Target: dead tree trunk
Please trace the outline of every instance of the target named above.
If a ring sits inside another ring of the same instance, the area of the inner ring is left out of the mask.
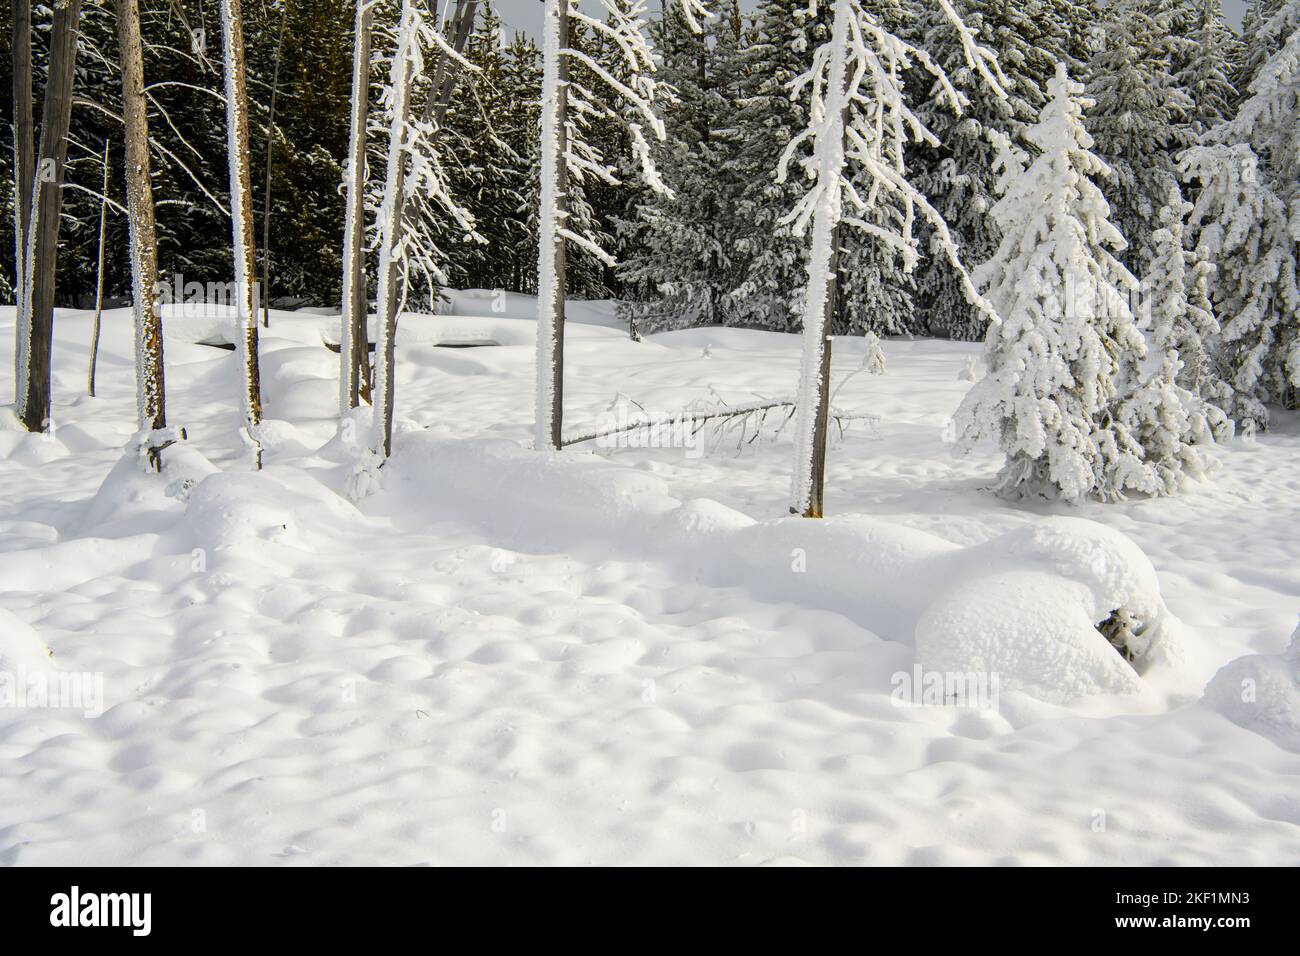
[[[147,105],[144,87],[141,35],[138,0],[118,0],[118,31],[122,80],[126,186],[133,292],[137,402],[137,423],[148,464],[156,470],[161,469],[162,432],[166,429],[163,345],[158,287],[155,211],[151,183]]]
[[[34,176],[34,211],[28,245],[33,251],[25,267],[25,285],[31,292],[29,322],[19,333],[25,340],[23,367],[19,369],[18,416],[29,432],[45,431],[50,422],[53,317],[61,207],[76,60],[81,0],[67,0],[55,6],[50,40],[48,77],[44,93],[40,142]]]
[[[95,397],[95,385],[98,350],[100,338],[104,281],[104,252],[108,189],[109,185],[109,159],[110,143],[106,139],[104,149],[102,187],[98,239],[96,295],[90,350],[87,389],[89,397]]]
[[[364,206],[366,150],[366,134],[368,118],[372,14],[367,0],[357,0],[354,43],[350,134],[346,192],[346,216],[343,261],[340,352],[340,412],[344,413],[360,404],[361,396],[370,394],[369,355],[367,339],[367,301],[364,262]]]
[[[826,470],[830,401],[830,389],[832,350],[831,330],[837,302],[840,227],[837,225],[832,232],[832,251],[827,286],[825,312],[821,322],[823,340],[817,382],[814,389],[815,409],[813,420],[812,451],[808,505],[803,513],[803,517],[818,518],[824,517],[824,491]]]
[[[275,121],[281,58],[287,15],[287,6],[282,11],[276,46],[266,138],[266,151],[262,243],[262,275],[261,294],[263,314],[263,326],[269,328],[270,269],[270,226],[273,149],[275,138]]]
[[[23,325],[28,312],[24,300],[26,286],[25,269],[28,245],[28,234],[34,171],[34,124],[32,79],[31,10],[30,0],[13,0],[13,78],[14,119],[15,279],[15,295],[18,339],[15,350],[15,379],[16,401],[20,400],[17,391],[23,385],[20,368],[25,340]]]
[[[253,284],[256,271],[248,133],[246,75],[241,0],[221,0],[225,83],[227,106],[227,141],[232,225],[237,332],[236,345],[244,373],[243,415],[245,432],[253,450],[254,467],[260,469],[262,453],[258,432],[262,414],[258,352],[258,331]]]
[[[567,278],[565,240],[562,233],[567,210],[567,69],[564,53],[569,41],[568,0],[547,0],[547,22],[544,26],[541,181],[538,287],[537,395],[535,417],[535,446],[559,450],[563,444],[563,385],[565,302]]]

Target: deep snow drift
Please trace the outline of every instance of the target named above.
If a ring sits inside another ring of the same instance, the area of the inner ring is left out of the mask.
[[[1300,607],[1300,426],[1283,413],[1273,433],[1222,448],[1216,480],[1173,499],[1075,507],[1012,507],[983,491],[998,466],[991,449],[954,461],[944,428],[966,388],[972,345],[887,341],[888,373],[848,379],[835,405],[874,417],[852,425],[832,450],[825,522],[785,517],[791,435],[674,436],[612,448],[591,441],[552,456],[531,452],[532,299],[461,292],[436,316],[406,316],[398,332],[396,454],[363,498],[352,500],[368,413],[337,423],[337,319],[309,313],[275,313],[263,334],[266,470],[254,475],[239,451],[236,358],[219,347],[231,323],[220,311],[190,305],[166,312],[169,420],[190,434],[155,477],[120,459],[133,425],[128,311],[107,314],[98,400],[82,397],[89,315],[61,312],[56,328],[55,434],[0,433],[0,671],[102,676],[102,706],[0,706],[0,861],[24,863],[814,862],[1291,863],[1300,857],[1295,649],[1282,653]],[[621,395],[650,413],[672,413],[695,401],[740,403],[793,390],[798,337],[708,328],[629,342],[605,302],[570,310],[566,405],[571,432],[608,420]],[[954,699],[951,679],[932,700],[928,679],[992,676],[971,699]],[[862,361],[862,340],[836,340],[836,384]],[[1122,609],[1128,663],[1094,626]],[[0,343],[11,349],[13,309],[2,309]]]

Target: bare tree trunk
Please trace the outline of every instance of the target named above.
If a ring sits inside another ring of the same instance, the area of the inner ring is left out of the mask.
[[[535,447],[558,450],[562,447],[565,298],[567,279],[565,241],[561,232],[567,212],[567,70],[564,53],[569,41],[569,0],[547,0],[543,30],[543,83],[542,122],[537,344],[537,390],[535,416]]]
[[[380,324],[380,347],[376,353],[376,374],[375,401],[381,417],[383,458],[391,454],[392,421],[395,405],[395,340],[400,309],[406,298],[402,257],[396,254],[401,245],[405,222],[407,154],[400,143],[390,148],[388,180],[386,187],[387,220],[382,244],[377,301],[377,317]],[[458,74],[444,54],[439,57],[433,80],[433,85],[423,118],[437,126],[444,120]],[[457,0],[458,4],[451,46],[458,53],[463,52],[472,28],[477,0]],[[403,138],[411,116],[410,84],[413,78],[408,64],[393,128],[394,134]]]
[[[15,161],[14,177],[15,199],[15,296],[16,308],[15,389],[21,388],[23,376],[25,337],[23,326],[29,315],[25,302],[27,247],[34,169],[34,123],[32,79],[31,18],[31,0],[13,0],[13,78]]]
[[[25,285],[31,290],[29,325],[25,331],[24,367],[20,369],[18,416],[29,432],[45,431],[50,422],[52,338],[58,243],[68,136],[70,124],[81,0],[67,0],[55,6],[50,39],[48,77],[44,93],[40,143],[34,176],[35,212],[30,228],[35,234],[28,241],[33,253],[26,265]]]
[[[244,371],[243,413],[245,432],[253,450],[254,466],[260,469],[262,453],[257,431],[262,415],[258,350],[258,332],[253,284],[256,271],[249,151],[245,60],[241,0],[221,0],[225,82],[227,105],[227,133],[237,325],[236,346]]]
[[[372,28],[372,14],[366,0],[357,0],[355,28],[351,111],[343,262],[340,351],[340,412],[344,413],[360,404],[362,394],[369,394],[369,357],[367,339],[367,301],[364,266],[364,194],[369,93],[370,47]]]
[[[95,397],[95,385],[98,350],[100,338],[104,280],[104,251],[108,187],[109,189],[109,156],[110,142],[106,139],[103,160],[103,173],[98,241],[96,297],[90,352],[87,389],[89,397]]]
[[[262,251],[262,277],[261,296],[263,308],[263,327],[269,327],[270,269],[270,248],[269,243],[270,225],[273,147],[274,143],[276,103],[278,91],[280,66],[287,15],[287,7],[282,10],[281,22],[278,33],[274,62],[270,104],[266,138],[266,159],[263,222]]]
[[[163,344],[158,290],[157,253],[154,203],[151,184],[147,104],[144,89],[141,30],[137,0],[118,0],[118,30],[123,94],[124,146],[135,330],[135,352],[138,424],[148,464],[156,470],[161,469],[162,431],[166,428]]]

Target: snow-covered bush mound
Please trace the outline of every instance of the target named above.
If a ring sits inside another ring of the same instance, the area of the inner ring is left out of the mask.
[[[401,518],[471,510],[519,546],[556,550],[594,542],[611,551],[628,550],[687,565],[688,574],[713,585],[743,587],[766,601],[785,601],[841,613],[885,639],[914,642],[917,662],[927,671],[997,674],[1000,690],[1018,690],[1047,702],[1064,703],[1089,695],[1139,692],[1148,666],[1178,657],[1171,636],[1173,621],[1160,595],[1156,571],[1137,545],[1121,533],[1085,519],[1045,517],[974,547],[962,547],[924,531],[854,514],[819,522],[790,517],[759,522],[707,498],[679,502],[659,477],[590,455],[537,453],[504,440],[451,440],[414,432],[405,436],[385,471],[383,498],[373,505]]]
[[[1268,738],[1284,749],[1300,753],[1300,627],[1297,627],[1286,650],[1282,654],[1272,655],[1263,654],[1243,656],[1228,663],[1212,678],[1205,690],[1205,702],[1234,723]]]
[[[915,628],[916,659],[926,671],[996,673],[1001,690],[1019,690],[1044,701],[1062,703],[1092,694],[1133,693],[1142,688],[1137,669],[1172,656],[1171,618],[1160,596],[1156,571],[1135,543],[1117,531],[1084,519],[1045,518],[951,557],[951,584],[921,613]]]
[[[54,665],[49,649],[32,628],[7,610],[0,608],[0,674],[16,675],[21,672],[33,672],[51,669]]]

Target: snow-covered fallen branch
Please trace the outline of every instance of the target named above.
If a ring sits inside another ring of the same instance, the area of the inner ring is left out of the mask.
[[[722,401],[716,403],[698,402],[684,409],[668,414],[651,414],[640,408],[630,415],[622,413],[627,407],[616,402],[605,418],[607,424],[598,423],[564,437],[561,448],[642,430],[657,431],[663,430],[680,431],[693,439],[710,422],[719,423],[719,441],[727,429],[740,429],[739,445],[751,443],[759,437],[769,415],[780,410],[786,412],[774,434],[779,434],[795,413],[798,406],[792,397],[771,399],[761,398],[734,406]],[[831,415],[841,435],[849,423],[856,421],[873,421],[874,416],[831,408]]]

